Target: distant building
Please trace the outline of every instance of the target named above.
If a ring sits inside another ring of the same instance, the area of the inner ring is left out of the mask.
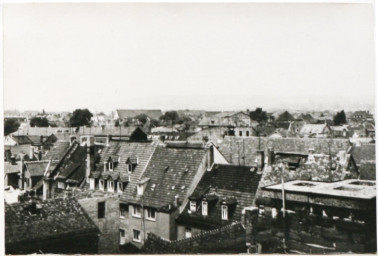
[[[115,115],[114,114],[114,119],[118,119],[122,122],[129,120],[127,119],[132,119],[139,115],[143,114],[150,118],[150,119],[159,120],[159,119],[163,114],[161,110],[156,110],[158,109],[153,110],[135,109],[117,109]]]
[[[331,137],[332,135],[332,131],[330,127],[326,124],[306,124],[304,125],[303,125],[299,133],[300,136],[314,138],[322,138]]]

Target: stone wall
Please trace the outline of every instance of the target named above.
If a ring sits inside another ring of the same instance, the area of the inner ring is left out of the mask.
[[[217,229],[205,232],[190,238],[173,241],[169,241],[161,238],[152,233],[149,232],[147,240],[142,249],[142,253],[148,254],[175,253],[246,253],[245,230],[240,222]]]

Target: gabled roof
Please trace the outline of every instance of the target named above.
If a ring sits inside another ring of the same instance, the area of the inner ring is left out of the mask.
[[[304,114],[302,113],[299,117],[298,115],[298,119],[299,119],[305,122],[306,123],[310,124],[314,124],[318,122],[317,121],[311,114]]]
[[[36,161],[34,162],[26,162],[25,165],[30,174],[30,176],[43,176],[46,169],[48,165],[48,161]]]
[[[157,146],[143,174],[139,179],[139,181],[146,178],[150,179],[148,182],[143,195],[143,202],[144,206],[152,207],[162,209],[169,209],[168,205],[173,203],[176,195],[178,195],[181,202],[185,199],[194,177],[198,172],[200,164],[205,156],[206,150],[202,148],[174,148],[161,146]],[[136,187],[132,190],[127,190],[127,192],[123,194],[121,198],[126,202],[140,204],[142,199],[137,194]]]
[[[156,110],[158,109],[153,110],[141,109],[118,109],[116,110],[119,117],[121,119],[133,118],[139,115],[144,114],[151,118],[152,119],[159,120],[159,119],[163,114],[161,110]]]
[[[5,241],[7,246],[16,243],[26,243],[37,242],[41,240],[65,237],[90,232],[99,233],[98,228],[88,216],[75,198],[68,198],[66,199],[54,199],[43,201],[33,205],[32,203],[17,203],[9,205],[5,204]]]
[[[45,160],[61,160],[62,158],[66,153],[70,146],[70,143],[67,141],[57,141],[50,149],[43,158]]]
[[[286,111],[282,113],[276,118],[276,121],[280,122],[284,122],[295,121],[296,119],[287,111]]]
[[[324,133],[326,128],[327,128],[327,124],[304,124],[301,129],[300,134],[306,135],[309,134],[320,134]]]
[[[12,135],[11,137],[15,140],[18,145],[32,144],[33,143],[32,140],[30,140],[28,136],[22,135]]]
[[[197,212],[190,212],[190,203],[188,203],[178,219],[179,222],[193,223],[197,226],[209,228],[214,228],[232,223],[241,219],[241,213],[244,207],[252,206],[261,176],[262,175],[258,173],[250,166],[222,165],[214,165],[211,171],[205,173],[198,185],[189,199],[197,202]],[[229,220],[221,220],[221,204],[229,205],[230,209],[229,214]],[[202,200],[208,201],[208,216],[202,216],[201,205]]]
[[[10,163],[12,162],[4,162],[4,168],[5,174],[16,173],[20,173],[21,169],[21,163],[22,162],[18,161],[16,162],[15,163],[15,164]]]

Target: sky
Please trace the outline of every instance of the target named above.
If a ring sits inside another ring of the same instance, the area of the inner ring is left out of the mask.
[[[63,111],[71,111],[77,108],[88,108],[95,111],[109,111],[121,108],[162,109],[192,109],[225,110],[253,109],[260,106],[267,109],[357,109],[374,107],[375,101],[373,7],[369,4],[323,4],[197,3],[117,3],[111,4],[95,3],[35,4],[7,4],[3,5],[4,109]]]

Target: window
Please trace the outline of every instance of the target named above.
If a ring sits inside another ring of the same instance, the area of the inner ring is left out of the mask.
[[[108,181],[108,191],[110,192],[114,192],[114,182],[112,181]]]
[[[208,203],[205,201],[203,201],[202,204],[202,214],[203,216],[207,216],[208,214]]]
[[[105,181],[101,179],[99,185],[99,189],[103,191],[104,191],[104,183]]]
[[[120,204],[120,218],[125,218],[128,212],[128,205],[124,204]]]
[[[246,131],[246,136],[249,136],[249,131]]]
[[[122,182],[117,182],[117,192],[122,193],[123,191],[123,186]]]
[[[239,136],[242,136],[242,131],[239,131]]]
[[[61,189],[65,189],[65,183],[64,182],[60,182],[59,180],[58,184],[58,188]]]
[[[120,245],[121,245],[125,244],[126,240],[125,241],[126,233],[124,229],[119,229],[120,239]]]
[[[91,178],[90,179],[90,189],[94,190],[95,188],[95,179]]]
[[[192,233],[191,228],[186,227],[185,230],[185,238],[191,238],[192,237]]]
[[[109,171],[113,171],[114,166],[113,162],[109,162]]]
[[[190,211],[195,212],[196,210],[196,202],[194,201],[190,201]]]
[[[156,219],[156,213],[155,209],[153,209],[149,208],[148,210],[147,208],[147,214],[146,218],[149,220],[151,220],[155,221]]]
[[[141,184],[137,185],[137,195],[143,195],[143,186],[144,185]]]
[[[228,207],[226,205],[222,205],[221,208],[221,216],[222,220],[228,220]]]
[[[98,205],[98,216],[99,220],[101,218],[105,218],[105,202],[99,202]]]
[[[133,216],[135,217],[139,217],[140,219],[141,215],[141,207],[137,205],[134,205],[133,208]]]
[[[132,164],[128,164],[127,166],[128,172],[130,175],[132,173],[133,169],[133,165]]]
[[[133,233],[133,241],[137,242],[141,242],[141,234],[140,230],[135,230],[134,228]]]

